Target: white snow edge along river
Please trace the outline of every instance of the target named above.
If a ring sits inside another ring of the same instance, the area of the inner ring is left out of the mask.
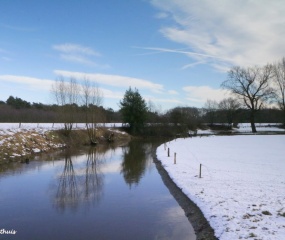
[[[199,207],[214,230],[217,238],[221,240],[238,239],[264,239],[268,240],[273,239],[277,240],[284,239],[285,235],[285,146],[285,135],[246,135],[244,136],[224,136],[198,137],[174,140],[166,144],[161,145],[157,150],[157,157],[178,187]],[[199,178],[199,174],[200,164],[202,164],[202,178]],[[174,164],[174,153],[176,153],[176,164]],[[168,157],[168,147],[170,150],[170,157]]]

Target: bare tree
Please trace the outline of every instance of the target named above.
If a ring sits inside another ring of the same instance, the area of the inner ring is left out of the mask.
[[[220,101],[218,105],[219,110],[223,112],[224,113],[227,120],[227,122],[229,125],[230,128],[232,125],[236,120],[237,112],[240,107],[240,103],[235,99],[230,97],[231,98],[226,98]]]
[[[250,120],[252,132],[256,132],[255,122],[255,118],[256,112],[260,110],[263,106],[273,95],[273,88],[269,87],[272,76],[273,71],[272,65],[267,65],[263,67],[250,67],[246,68],[238,67],[233,67],[228,73],[228,79],[222,83],[222,87],[231,91],[233,95],[234,95],[242,101],[246,108],[250,109]]]
[[[60,77],[52,86],[52,93],[57,103],[60,107],[60,111],[59,114],[60,120],[64,125],[64,129],[67,135],[69,135],[73,127],[73,125],[75,121],[75,117],[77,109],[78,100],[80,92],[80,89],[75,78],[70,78],[68,82],[62,77]]]
[[[274,75],[273,79],[274,97],[280,109],[282,110],[284,118],[283,121],[284,125],[285,123],[285,59],[284,57],[281,61],[274,64],[273,69]]]
[[[205,104],[204,109],[206,113],[207,120],[210,125],[213,125],[216,120],[217,111],[218,107],[218,105],[217,101],[213,100],[210,100],[208,98]]]
[[[100,106],[102,104],[103,96],[102,92],[100,90],[96,85],[91,83],[89,79],[84,79],[84,82],[82,86],[82,100],[85,112],[85,122],[89,139],[91,144],[96,144],[96,130],[97,124],[100,120],[104,120],[102,118],[102,112]]]

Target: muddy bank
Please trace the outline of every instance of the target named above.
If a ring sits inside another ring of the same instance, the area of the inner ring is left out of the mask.
[[[28,130],[24,129],[16,132],[10,132],[8,131],[4,134],[0,136],[0,163],[15,161],[28,161],[33,158],[33,156],[39,153],[46,152],[65,147],[64,142],[59,139],[58,135],[52,132],[41,132],[34,130]]]
[[[0,135],[0,163],[6,163],[16,161],[23,161],[25,162],[33,159],[37,155],[41,153],[48,153],[58,149],[65,148],[75,148],[79,146],[86,145],[90,145],[90,141],[86,130],[82,129],[78,130],[72,130],[68,137],[62,130],[45,131],[42,129],[17,129],[17,131],[8,130]],[[119,143],[129,141],[131,137],[127,133],[119,131],[115,129],[109,129],[106,128],[102,129],[97,129],[96,134],[97,135],[96,142],[99,145],[103,145],[110,144],[110,135],[112,135],[112,143]]]
[[[125,142],[130,140],[131,136],[125,132],[114,129],[103,128],[100,128],[96,129],[96,134],[95,145],[109,144],[110,142],[114,143],[121,142]],[[76,147],[82,145],[90,145],[91,143],[86,129],[82,129],[78,130],[72,130],[70,134],[67,137],[64,130],[60,130],[56,131],[58,136],[59,136],[60,140],[66,144],[66,147],[71,148]],[[109,137],[112,136],[112,138]]]
[[[164,183],[166,185],[170,192],[184,211],[189,221],[193,227],[194,228],[197,239],[198,240],[217,240],[217,239],[214,234],[214,231],[209,224],[205,218],[203,214],[196,204],[191,201],[173,181],[169,176],[168,173],[163,167],[161,163],[157,158],[156,151],[156,147],[154,147],[152,153],[155,164],[158,171],[159,172]]]

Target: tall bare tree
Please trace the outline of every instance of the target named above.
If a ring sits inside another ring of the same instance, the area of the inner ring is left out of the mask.
[[[281,61],[274,64],[273,69],[274,75],[273,79],[274,97],[279,107],[283,112],[283,117],[284,115],[283,122],[285,125],[285,59],[284,57]]]
[[[89,79],[84,79],[84,81],[82,87],[82,100],[85,111],[85,122],[89,139],[91,144],[96,144],[96,130],[98,122],[102,121],[102,112],[100,106],[102,104],[103,96],[102,92],[96,85],[91,83]]]
[[[250,120],[252,132],[256,132],[255,121],[256,112],[260,110],[267,101],[272,97],[274,92],[270,85],[270,81],[273,75],[273,66],[269,64],[263,67],[251,67],[245,68],[237,66],[232,68],[228,73],[228,79],[223,82],[221,86],[226,89],[230,90],[233,94],[243,102],[244,106],[250,110]]]
[[[60,120],[64,125],[64,129],[66,134],[69,135],[73,127],[75,121],[75,117],[77,109],[80,91],[80,89],[75,78],[70,78],[68,82],[63,77],[59,77],[56,81],[52,86],[52,93],[57,103],[61,108],[59,114]]]

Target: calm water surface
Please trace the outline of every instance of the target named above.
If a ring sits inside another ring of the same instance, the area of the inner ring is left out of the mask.
[[[16,163],[0,166],[0,229],[18,231],[15,235],[0,235],[0,239],[19,239],[23,240],[38,239],[66,239],[70,240],[77,239],[177,239],[195,239],[194,231],[184,214],[182,210],[164,185],[151,157],[152,142],[143,143],[134,141],[125,146],[113,148],[93,148],[81,149],[73,153],[65,151],[53,156],[43,156],[39,159],[26,164]]]

